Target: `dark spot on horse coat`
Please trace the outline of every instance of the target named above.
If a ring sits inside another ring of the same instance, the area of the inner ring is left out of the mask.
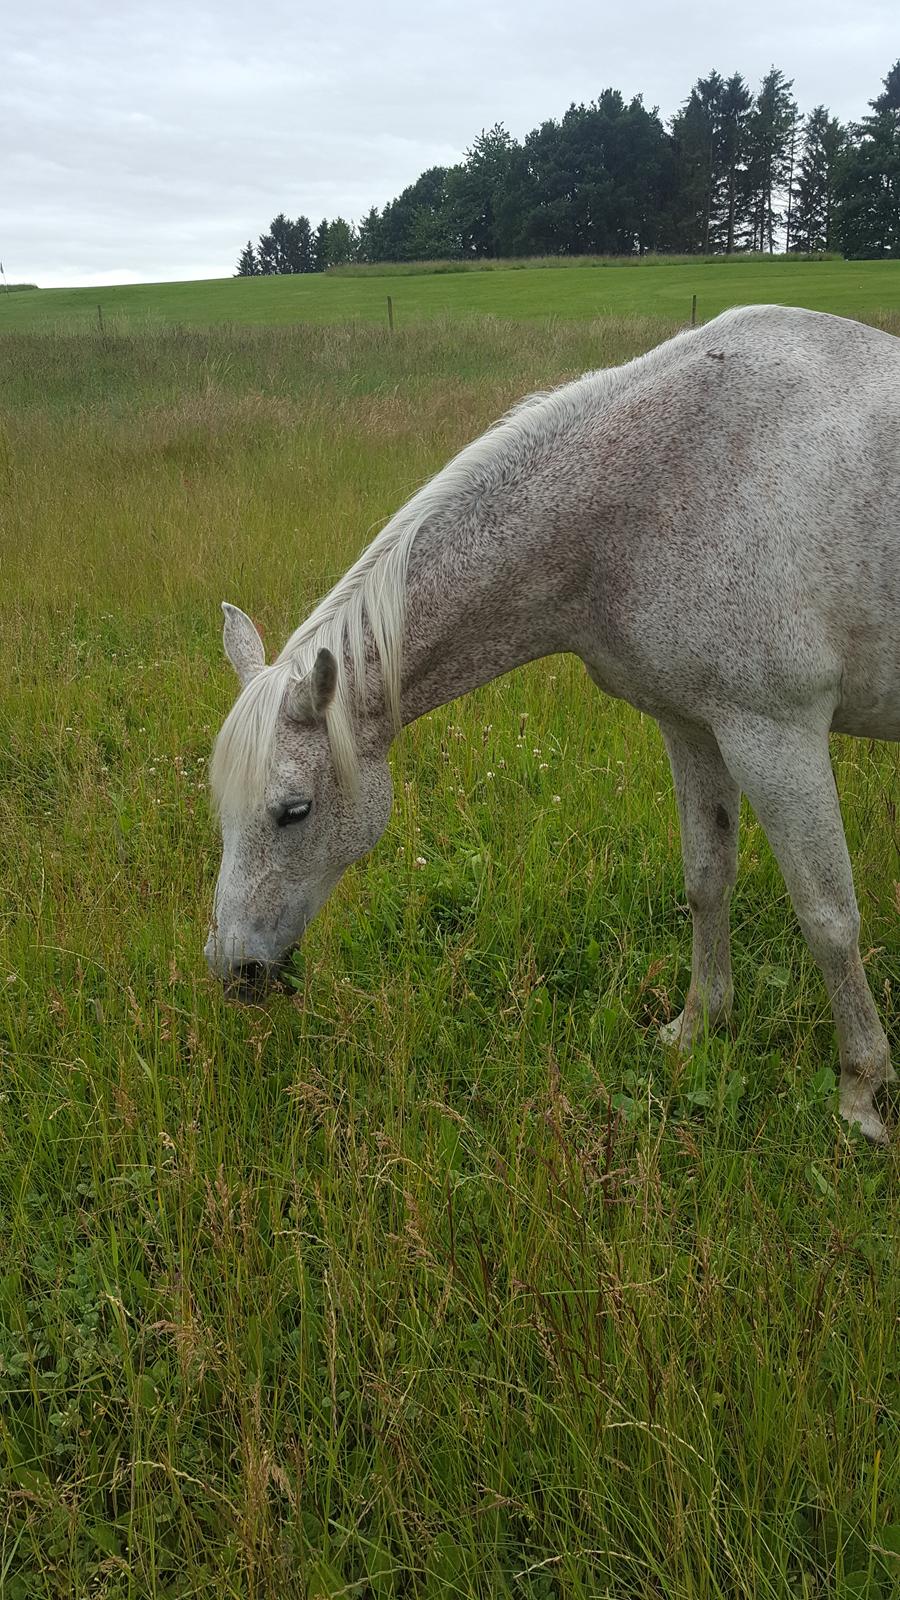
[[[721,804],[717,807],[716,818],[717,826],[726,831],[730,826],[730,820],[726,810]]]

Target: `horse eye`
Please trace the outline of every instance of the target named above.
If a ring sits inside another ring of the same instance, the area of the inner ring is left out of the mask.
[[[282,809],[277,818],[278,827],[284,827],[303,820],[307,817],[311,809],[311,801],[299,801],[288,804]]]

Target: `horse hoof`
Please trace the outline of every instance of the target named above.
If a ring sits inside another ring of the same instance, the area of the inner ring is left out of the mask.
[[[887,1147],[890,1143],[888,1131],[880,1115],[872,1105],[842,1104],[840,1109],[842,1118],[851,1128],[856,1127],[871,1144],[881,1147]]]

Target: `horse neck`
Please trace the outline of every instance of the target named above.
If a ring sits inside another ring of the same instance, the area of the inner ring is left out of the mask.
[[[540,507],[539,483],[517,493],[511,490],[486,509],[449,512],[431,520],[418,536],[409,560],[402,643],[401,716],[405,724],[537,657],[577,648],[585,572],[584,550],[574,538],[561,532],[553,508]]]

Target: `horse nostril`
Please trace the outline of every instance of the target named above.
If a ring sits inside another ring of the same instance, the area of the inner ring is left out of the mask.
[[[233,969],[226,983],[226,991],[238,997],[255,998],[263,995],[271,980],[273,970],[263,961],[248,961]]]

